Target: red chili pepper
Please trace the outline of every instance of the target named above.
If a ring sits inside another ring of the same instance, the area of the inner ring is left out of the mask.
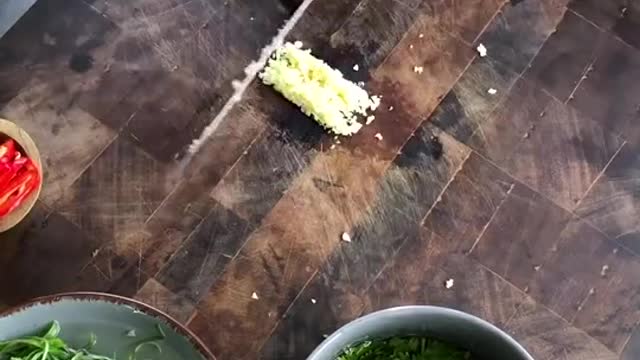
[[[18,173],[29,160],[28,158],[16,155],[14,161],[8,162],[4,162],[0,159],[0,193],[8,186],[10,182]],[[18,151],[16,154],[20,154]]]
[[[14,140],[10,139],[6,141],[1,145],[0,146],[0,162],[8,162],[13,161],[16,153]]]
[[[0,190],[0,216],[5,216],[21,205],[25,198],[37,188],[40,180],[38,171],[34,164],[29,159],[24,167],[19,172],[10,182],[9,186],[5,189]]]

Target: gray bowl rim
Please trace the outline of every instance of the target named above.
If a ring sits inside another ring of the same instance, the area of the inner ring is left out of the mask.
[[[419,316],[436,314],[449,316],[471,322],[479,325],[488,331],[502,338],[520,354],[524,359],[531,360],[535,359],[526,351],[527,350],[509,335],[494,325],[480,318],[464,312],[449,308],[425,305],[413,305],[409,306],[399,306],[377,311],[358,318],[341,327],[321,343],[307,358],[307,360],[322,360],[321,355],[340,337],[351,329],[363,323],[367,323],[382,318],[391,318],[395,317],[399,314],[410,314]]]
[[[34,298],[0,312],[0,318],[8,317],[36,306],[47,304],[53,304],[63,300],[90,301],[101,301],[118,305],[127,306],[135,309],[157,320],[159,320],[172,327],[173,330],[183,337],[206,359],[210,359],[215,360],[216,358],[198,336],[181,323],[166,313],[150,305],[134,299],[118,295],[98,292],[68,292]]]

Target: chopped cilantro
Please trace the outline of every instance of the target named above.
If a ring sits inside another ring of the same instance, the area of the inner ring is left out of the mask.
[[[421,337],[395,337],[390,339],[366,341],[345,350],[336,360],[471,360],[470,352],[464,351],[440,341]]]

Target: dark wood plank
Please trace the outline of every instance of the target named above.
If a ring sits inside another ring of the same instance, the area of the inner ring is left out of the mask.
[[[566,10],[565,6],[568,0],[525,0],[506,2],[501,10],[481,36],[477,43],[482,43],[488,49],[488,55],[511,67],[515,71],[519,73],[524,71],[550,34],[554,32],[563,15]]]
[[[128,247],[129,241],[135,242],[135,234],[159,206],[175,185],[174,180],[168,176],[167,168],[157,162],[126,139],[117,138],[83,174],[72,187],[66,189],[64,197],[56,206],[59,211],[104,245],[117,252]]]
[[[513,157],[516,150],[522,142],[527,141],[527,133],[531,134],[542,115],[544,109],[551,99],[549,95],[537,88],[534,84],[520,78],[514,85],[512,89],[502,102],[486,120],[480,123],[475,131],[466,143],[488,158],[499,164],[503,164]]]
[[[640,204],[638,200],[638,166],[640,166],[640,158],[634,145],[626,144],[612,162],[577,208],[575,212],[593,224],[608,236],[624,246],[640,254],[640,235],[638,231],[636,218],[640,215]]]
[[[542,48],[533,61],[530,68],[525,73],[526,78],[536,81],[545,89],[562,102],[567,101],[581,79],[595,59],[597,49],[605,38],[604,32],[571,11],[567,11],[555,31],[544,44]]]
[[[124,296],[134,296],[150,277],[154,276],[162,268],[209,213],[216,204],[213,200],[203,194],[204,190],[201,183],[185,180],[175,187],[159,207],[144,223],[118,242],[119,246],[115,246],[111,243],[103,244],[97,255],[100,265],[89,267],[84,275],[88,277],[94,276],[109,284],[109,291]],[[118,271],[114,275],[112,263],[120,264]],[[106,277],[101,274],[111,274]]]
[[[553,99],[546,107],[542,118],[532,119],[535,128],[529,132],[529,136],[521,141],[513,157],[503,164],[508,172],[528,185],[568,209],[573,209],[577,203],[582,198],[601,172],[623,144],[623,140],[604,129],[586,116]]]
[[[504,104],[500,105],[490,119],[482,124],[471,140],[471,145],[486,155],[516,178],[568,209],[573,209],[578,201],[582,198],[593,182],[624,142],[584,115],[554,99],[525,80],[520,80],[516,85]]]
[[[426,3],[419,0],[410,0],[400,5],[395,5],[383,0],[363,0],[350,17],[331,37],[331,46],[339,48],[348,49],[351,56],[347,59],[342,60],[353,61],[352,65],[343,64],[349,68],[356,63],[367,68],[373,68],[384,60],[402,38],[407,30],[411,27],[420,14],[425,13]]]
[[[516,184],[513,189],[493,218],[471,252],[471,256],[521,289],[526,289],[529,281],[538,268],[545,260],[563,230],[571,218],[570,214],[543,197],[520,184]]]
[[[640,51],[631,47],[617,39],[611,37],[606,40],[605,44],[597,54],[597,59],[587,78],[583,81],[574,94],[574,100],[570,103],[584,114],[596,120],[605,128],[620,134],[624,137],[633,138],[637,137],[636,125],[638,120],[638,103],[636,94],[640,93]]]
[[[450,89],[463,71],[473,58],[473,52],[468,46],[432,24],[419,22],[409,30],[403,39],[385,61],[383,65],[372,74],[375,81],[374,89],[385,96],[384,101],[385,105],[403,109],[408,112],[419,121],[430,114],[436,107],[438,103]],[[416,73],[413,67],[422,67],[423,73]],[[415,128],[420,122],[411,125]]]
[[[164,266],[156,277],[157,281],[177,296],[186,298],[195,304],[208,293],[211,287],[217,280],[227,265],[236,255],[246,240],[252,228],[247,222],[220,205],[216,204],[211,211]]]
[[[504,1],[500,0],[490,0],[452,1],[441,0],[437,1],[430,1],[427,5],[430,9],[426,16],[422,17],[421,21],[424,23],[429,23],[433,26],[443,30],[469,43],[473,43],[500,8]]]
[[[475,153],[472,153],[459,173],[455,176],[447,187],[445,192],[438,198],[431,211],[424,221],[424,226],[449,243],[451,247],[450,251],[460,254],[467,253],[472,250],[479,238],[491,223],[495,215],[504,204],[507,198],[517,184],[515,180]]]
[[[2,233],[0,240],[3,256],[1,265],[0,279],[7,290],[1,292],[0,297],[3,302],[14,305],[34,297],[48,295],[65,291],[92,290],[98,291],[105,290],[102,283],[85,282],[79,275],[92,260],[94,251],[99,245],[97,241],[86,234],[76,226],[57,213],[49,215],[47,210],[43,208],[37,208],[31,215],[31,223],[24,223],[25,228],[17,229],[19,233]]]
[[[551,359],[574,360],[590,359],[607,360],[615,360],[619,358],[617,354],[609,350],[603,345],[552,312],[546,308],[530,300],[522,305],[518,312],[506,325],[506,330],[530,352],[535,359]]]
[[[490,57],[481,58],[477,57],[465,71],[432,114],[429,121],[452,135],[460,141],[467,143],[472,135],[477,131],[480,126],[509,92],[516,80],[518,75],[506,66]],[[490,89],[496,90],[496,94],[489,94]]]
[[[578,294],[585,296],[577,306],[576,313],[572,319],[573,324],[604,344],[616,353],[620,353],[640,320],[638,288],[640,281],[636,275],[640,269],[640,260],[625,249],[620,248],[602,234],[583,222],[572,222],[563,233],[557,251],[550,255],[547,263],[543,265],[538,275],[539,281],[548,285],[541,287],[545,294],[555,294],[553,302],[558,304],[554,308],[562,315],[566,305],[568,311],[573,311],[568,306],[573,299],[578,299]],[[558,294],[565,299],[556,301]],[[536,286],[531,286],[533,297]],[[567,269],[571,269],[571,273],[567,273]],[[557,290],[549,291],[553,287]]]
[[[591,0],[572,0],[569,5],[570,8],[594,23],[603,28],[610,31],[628,43],[640,49],[640,37],[637,35],[640,30],[640,6],[636,1],[622,0],[603,1]]]
[[[301,124],[291,130],[285,127],[268,131],[256,141],[230,170],[212,191],[211,196],[225,206],[238,214],[251,223],[258,223],[280,199],[293,180],[298,177],[309,163],[319,152],[314,148],[322,135],[322,130],[316,127],[314,123],[289,104],[280,104],[286,107],[286,112],[277,112],[271,115],[287,122]]]

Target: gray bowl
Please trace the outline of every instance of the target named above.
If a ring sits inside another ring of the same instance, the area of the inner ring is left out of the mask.
[[[329,337],[309,356],[306,360],[335,360],[340,353],[347,347],[369,339],[408,335],[422,335],[441,340],[471,352],[476,360],[534,360],[523,347],[508,335],[493,325],[477,317],[455,310],[431,306],[406,306],[387,309],[373,313],[355,320],[339,329]]]

